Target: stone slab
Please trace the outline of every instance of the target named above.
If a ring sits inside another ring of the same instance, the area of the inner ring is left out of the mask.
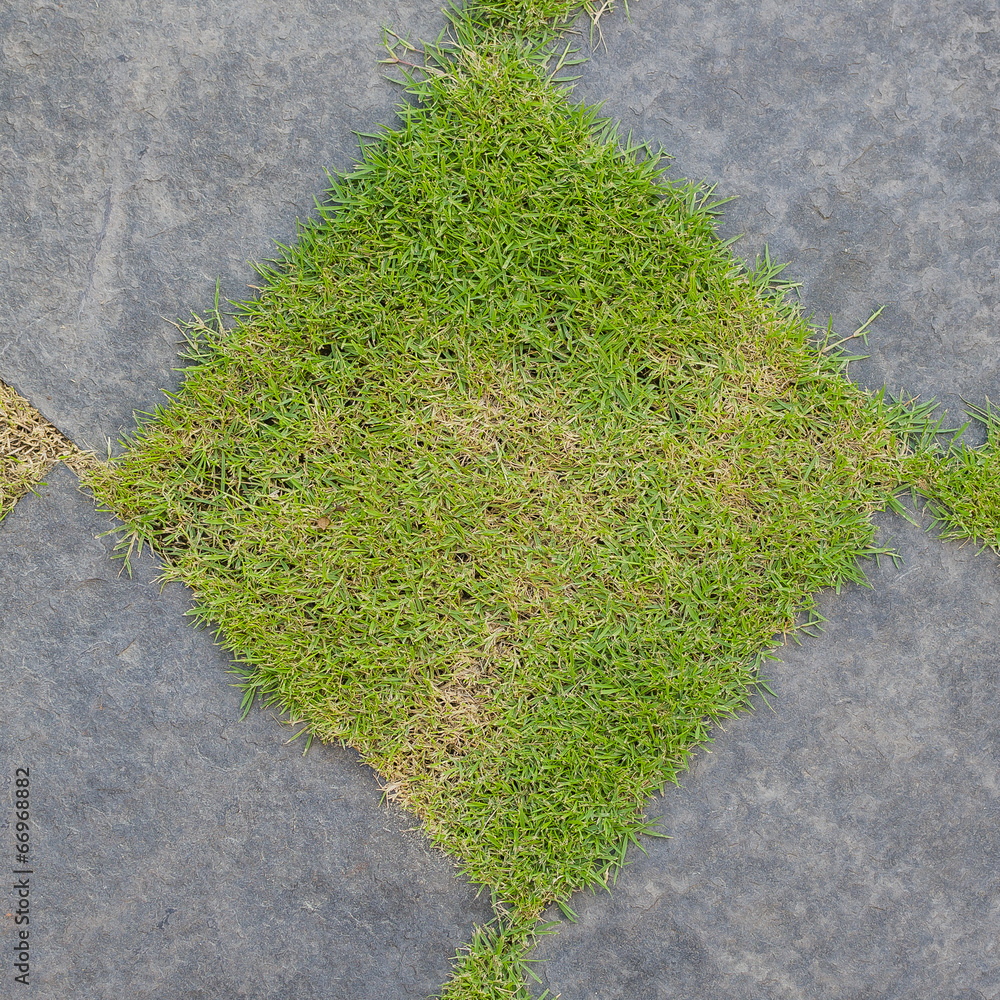
[[[386,67],[378,65],[383,23],[416,37],[436,37],[444,23],[439,4],[412,0],[226,0],[220,2],[111,0],[58,4],[36,0],[9,0],[0,6],[0,374],[79,445],[99,451],[134,426],[133,413],[166,402],[159,390],[175,388],[179,332],[171,323],[211,311],[218,278],[223,299],[246,299],[255,274],[247,262],[274,256],[274,241],[289,242],[327,184],[323,168],[346,169],[358,158],[356,131],[369,132],[390,121],[403,92],[382,78]]]
[[[725,724],[681,781],[647,807],[671,839],[643,839],[648,857],[634,850],[610,895],[579,894],[572,903],[580,919],[538,946],[536,972],[561,1000],[912,1000],[990,1000],[1000,995],[1000,746],[1000,566],[995,556],[941,541],[895,517],[882,517],[905,561],[868,567],[873,590],[854,586],[821,595],[820,610],[829,622],[823,635],[781,649],[781,661],[766,667],[776,698]]]
[[[156,1000],[168,996],[196,1000],[285,1000],[326,997],[356,1000],[423,1000],[447,978],[451,959],[475,923],[489,920],[489,899],[478,899],[447,858],[430,847],[411,815],[382,804],[378,780],[350,751],[314,744],[305,756],[289,730],[264,711],[239,721],[239,698],[227,655],[183,617],[190,595],[180,584],[157,585],[157,563],[147,555],[134,563],[131,580],[110,556],[111,539],[94,537],[114,524],[77,487],[74,475],[61,465],[0,524],[0,816],[4,906],[0,998],[31,994],[51,1000]],[[31,812],[30,990],[13,982],[13,878],[12,781],[17,767],[29,767]]]
[[[675,158],[671,173],[717,185],[717,196],[738,198],[724,207],[723,234],[746,234],[734,250],[751,261],[769,244],[772,260],[790,262],[784,276],[801,283],[802,306],[824,326],[831,315],[836,332],[850,335],[882,304],[887,307],[871,330],[870,360],[852,365],[852,376],[871,388],[938,398],[960,422],[963,397],[981,405],[985,396],[1000,400],[1000,292],[997,239],[1000,226],[1000,18],[995,0],[638,0],[630,5],[631,21],[620,10],[600,21],[603,35],[575,90],[577,98],[605,104],[605,112],[642,140],[660,145]]]

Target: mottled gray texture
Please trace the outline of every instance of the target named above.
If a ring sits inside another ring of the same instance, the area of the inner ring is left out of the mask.
[[[581,919],[536,949],[545,984],[565,1000],[924,1000],[979,1000],[1000,996],[1000,566],[994,555],[944,543],[895,517],[884,517],[906,562],[868,566],[874,590],[854,586],[821,595],[820,610],[830,621],[821,637],[786,647],[766,672],[778,697],[726,725],[681,781],[649,804],[670,840],[645,839],[649,858],[634,850],[611,895],[581,896],[572,902]]]
[[[852,367],[853,376],[869,387],[938,397],[959,420],[962,396],[981,405],[985,394],[1000,400],[1000,293],[997,240],[1000,229],[1000,13],[992,0],[635,0],[629,23],[621,10],[601,21],[606,48],[598,46],[576,89],[576,98],[599,103],[637,137],[661,145],[676,158],[671,173],[716,184],[718,197],[739,197],[725,207],[724,234],[747,234],[735,250],[752,260],[768,243],[773,260],[791,263],[784,276],[802,282],[801,301],[823,326],[832,314],[836,331],[849,335],[881,304],[887,307],[873,329],[869,360]]]
[[[112,525],[77,488],[74,475],[59,465],[37,497],[28,496],[0,526],[0,794],[2,870],[11,869],[11,781],[15,766],[31,767],[33,888],[31,920],[32,994],[50,1000],[133,1000],[172,997],[212,1000],[423,999],[447,978],[450,957],[489,912],[442,854],[431,849],[410,814],[383,806],[376,776],[350,752],[314,744],[307,755],[270,713],[254,712],[242,722],[227,655],[182,618],[189,594],[177,583],[160,590],[151,557],[134,562],[131,580],[109,556],[110,539],[94,538]],[[4,920],[0,997],[14,995],[10,956],[13,927]]]
[[[323,168],[346,169],[357,157],[355,130],[366,132],[388,122],[403,93],[385,80],[378,62],[383,22],[420,37],[436,36],[444,23],[438,4],[411,0],[225,0],[221,2],[108,0],[56,4],[29,0],[10,0],[0,6],[0,374],[78,444],[100,451],[134,425],[133,413],[166,401],[158,389],[175,387],[179,333],[171,322],[211,310],[218,277],[223,298],[247,298],[254,274],[247,262],[273,256],[274,242],[294,239],[296,218],[308,215],[327,184]]]

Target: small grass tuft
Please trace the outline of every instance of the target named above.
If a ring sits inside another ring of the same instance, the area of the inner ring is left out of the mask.
[[[925,474],[925,492],[929,499],[928,507],[937,524],[943,527],[942,537],[950,539],[967,539],[978,545],[989,547],[1000,556],[1000,413],[988,400],[983,407],[969,406],[970,415],[985,425],[987,432],[987,444],[975,448],[962,444],[942,461],[932,463]]]
[[[93,456],[80,451],[54,427],[27,401],[7,385],[0,381],[0,521],[8,513],[22,496],[36,485],[55,462],[62,460],[80,475],[94,462]]]
[[[452,22],[473,26],[480,39],[504,35],[527,36],[551,38],[559,29],[568,27],[579,14],[584,13],[595,28],[599,25],[600,18],[615,9],[615,0],[514,0],[468,0],[460,10],[456,6],[452,10]]]
[[[440,995],[440,1000],[530,1000],[530,995],[526,988],[526,980],[539,978],[531,971],[531,961],[526,957],[539,937],[552,931],[553,924],[538,926],[534,920],[513,920],[502,914],[488,926],[475,928],[472,941],[456,955],[454,975]],[[550,992],[546,991],[536,1000],[552,1000]]]

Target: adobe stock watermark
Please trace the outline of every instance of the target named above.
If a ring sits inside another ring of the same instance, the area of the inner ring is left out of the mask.
[[[14,939],[13,944],[13,970],[15,983],[30,986],[30,903],[32,884],[31,880],[34,873],[30,834],[30,768],[20,767],[14,771],[13,819],[12,826],[14,851],[12,873],[13,879],[12,908],[8,916],[13,918]]]

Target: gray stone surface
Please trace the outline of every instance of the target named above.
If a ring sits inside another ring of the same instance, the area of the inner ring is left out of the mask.
[[[301,744],[285,745],[292,733],[265,712],[238,721],[239,697],[226,655],[181,616],[190,602],[185,588],[155,584],[156,564],[147,556],[137,562],[130,580],[109,556],[110,539],[94,537],[112,524],[77,487],[74,475],[59,465],[37,497],[28,496],[0,526],[0,807],[0,866],[12,869],[12,780],[15,767],[30,767],[32,884],[30,919],[31,987],[25,991],[12,981],[13,924],[3,919],[0,996],[34,995],[49,1000],[137,1000],[141,998],[423,1000],[447,978],[450,959],[489,908],[417,831],[414,817],[382,805],[377,779],[351,752],[315,744],[304,757]],[[14,908],[8,874],[2,902]]]
[[[889,518],[906,563],[871,568],[874,591],[855,588],[821,598],[830,625],[821,637],[785,651],[770,671],[778,695],[773,707],[729,723],[683,781],[651,804],[672,840],[647,840],[610,895],[573,902],[582,919],[536,949],[547,986],[569,1000],[876,998],[994,998],[1000,995],[1000,726],[995,708],[1000,661],[1000,568],[995,557],[939,541]],[[877,2],[650,2],[632,4],[632,21],[610,17],[575,96],[605,102],[605,112],[675,156],[673,173],[715,183],[719,197],[739,196],[725,209],[724,235],[747,234],[737,249],[751,259],[767,245],[801,287],[804,307],[848,334],[880,304],[888,305],[871,336],[871,359],[851,368],[861,383],[940,398],[956,416],[961,399],[1000,398],[1000,294],[997,283],[1000,20],[995,3]]]
[[[746,234],[735,251],[752,260],[768,243],[773,260],[791,263],[784,276],[800,282],[803,305],[823,326],[832,314],[835,330],[849,335],[881,304],[887,307],[873,329],[869,361],[852,366],[853,376],[869,387],[937,397],[958,420],[962,397],[981,403],[985,394],[1000,400],[1000,291],[997,244],[1000,227],[1000,16],[995,0],[640,0],[630,5],[631,22],[617,12],[601,21],[604,40],[585,67],[575,95],[590,102],[606,101],[605,110],[639,138],[658,144],[675,157],[672,174],[717,184],[717,196],[739,198],[725,207],[724,234]]]
[[[676,787],[647,807],[671,839],[645,839],[648,858],[634,850],[611,895],[580,895],[572,903],[581,919],[535,949],[544,983],[564,1000],[917,1000],[990,1000],[1000,995],[1000,650],[1000,566],[995,555],[944,543],[895,517],[882,517],[906,561],[868,567],[873,590],[854,586],[822,595],[820,611],[830,621],[821,637],[785,647],[766,672],[778,697],[726,725]]]
[[[211,309],[218,277],[223,298],[247,299],[254,274],[247,261],[272,257],[275,240],[289,242],[327,184],[323,168],[346,169],[357,157],[355,135],[389,122],[403,92],[385,80],[378,62],[382,23],[418,38],[436,36],[444,23],[439,4],[413,0],[223,0],[219,2],[107,0],[59,4],[34,0],[9,0],[0,6],[0,378],[14,386],[78,444],[100,451],[134,425],[133,412],[164,402],[160,387],[175,388],[179,333],[171,323]]]
[[[1000,998],[1000,732],[995,703],[1000,670],[1000,567],[994,556],[940,541],[887,517],[906,562],[870,568],[875,589],[823,595],[821,605],[831,624],[820,638],[787,649],[769,671],[779,697],[766,709],[727,724],[677,788],[649,805],[673,839],[645,841],[648,858],[636,852],[611,895],[573,901],[581,918],[536,949],[546,986],[567,1000],[715,1000]],[[723,234],[746,233],[740,252],[751,259],[767,244],[801,286],[804,306],[848,334],[882,303],[888,307],[873,330],[870,359],[851,368],[862,384],[938,397],[957,417],[961,399],[1000,398],[1000,293],[997,282],[1000,18],[995,3],[886,2],[650,2],[632,4],[632,22],[610,17],[602,22],[606,49],[596,50],[575,95],[590,102],[604,100],[606,113],[675,156],[674,173],[715,183],[719,197],[739,196],[726,210]]]

